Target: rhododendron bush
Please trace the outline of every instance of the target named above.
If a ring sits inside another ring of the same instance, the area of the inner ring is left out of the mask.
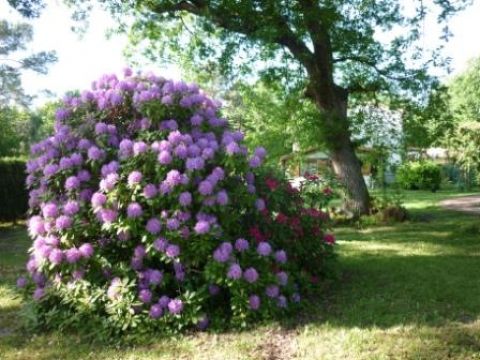
[[[27,266],[30,277],[19,279],[18,285],[25,288],[38,323],[54,327],[78,327],[88,324],[98,324],[88,330],[114,333],[150,330],[175,330],[191,327],[205,328],[210,324],[244,325],[255,319],[268,318],[295,309],[306,286],[324,276],[325,263],[332,255],[334,236],[325,233],[328,218],[321,210],[304,208],[300,195],[285,181],[262,167],[266,152],[262,147],[248,153],[241,132],[232,130],[220,113],[219,104],[208,97],[194,85],[171,81],[149,74],[135,75],[127,69],[122,80],[113,75],[104,76],[92,84],[92,90],[66,97],[57,111],[54,135],[33,146],[31,158],[27,165],[31,215],[28,224],[33,243]]]

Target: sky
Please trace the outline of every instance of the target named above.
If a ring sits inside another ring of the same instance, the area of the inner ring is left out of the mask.
[[[106,13],[99,9],[95,9],[91,15],[90,25],[85,35],[81,37],[71,31],[72,21],[70,17],[71,11],[59,0],[47,0],[47,7],[39,18],[28,22],[34,26],[34,40],[29,45],[29,51],[55,50],[59,59],[57,63],[51,66],[48,75],[40,75],[26,71],[23,77],[23,84],[26,91],[30,94],[39,94],[42,90],[47,89],[59,96],[72,89],[84,89],[90,86],[91,82],[104,73],[120,73],[128,62],[122,53],[127,43],[126,36],[115,36],[107,40],[106,31],[114,25],[112,20]],[[469,59],[480,55],[480,0],[474,0],[474,4],[465,11],[457,15],[450,21],[449,25],[454,36],[446,45],[444,54],[452,58],[451,66],[454,73],[442,77],[446,82],[450,77],[462,71],[466,68]],[[146,63],[144,70],[152,70],[168,78],[181,79],[181,69],[175,66],[156,66]],[[0,18],[6,18],[11,21],[26,21],[7,5],[6,0],[0,0]],[[433,21],[429,21],[424,24],[425,31],[424,44],[436,44],[438,34]],[[39,105],[47,99],[40,95],[34,104]]]

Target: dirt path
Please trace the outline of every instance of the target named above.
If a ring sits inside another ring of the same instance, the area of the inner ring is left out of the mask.
[[[458,211],[472,213],[476,214],[480,214],[480,195],[470,195],[472,196],[467,196],[454,198],[441,201],[440,204],[445,209]]]

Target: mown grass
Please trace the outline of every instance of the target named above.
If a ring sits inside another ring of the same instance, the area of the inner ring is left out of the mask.
[[[386,226],[382,225],[362,228],[341,228],[336,230],[339,241],[339,268],[342,278],[322,295],[309,310],[297,319],[291,319],[284,324],[263,325],[249,331],[241,332],[195,334],[172,338],[155,340],[153,344],[126,348],[113,348],[97,344],[92,345],[72,334],[53,333],[33,335],[21,329],[20,304],[13,286],[17,272],[22,271],[28,242],[23,229],[0,229],[0,359],[291,359],[480,359],[480,220],[478,216],[443,210],[436,205],[439,200],[460,195],[453,192],[407,192],[404,201],[411,213],[411,219],[405,223]]]

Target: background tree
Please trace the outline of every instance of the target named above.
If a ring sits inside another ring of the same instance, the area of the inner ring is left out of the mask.
[[[435,13],[439,23],[445,24],[451,15],[465,7],[472,0],[435,1],[427,6],[423,1],[409,3],[408,10],[399,0],[329,0],[325,1],[307,0],[249,0],[241,1],[219,0],[132,0],[120,2],[115,0],[101,0],[103,4],[119,17],[121,29],[132,29],[131,38],[139,43],[144,37],[153,41],[146,49],[147,54],[154,55],[156,51],[168,48],[178,51],[191,51],[193,60],[217,57],[219,63],[226,73],[239,69],[245,73],[256,72],[283,79],[285,86],[305,84],[304,96],[314,103],[318,110],[318,122],[323,128],[321,141],[329,148],[334,169],[350,193],[353,208],[362,214],[369,210],[369,197],[352,141],[347,112],[349,96],[356,93],[417,91],[423,87],[428,79],[426,66],[442,64],[437,48],[422,58],[421,30],[425,19]],[[89,2],[68,0],[84,10],[89,8]],[[131,19],[124,15],[132,15],[136,21],[133,26],[121,19]],[[382,42],[377,34],[390,32]],[[450,34],[446,25],[443,34],[445,40]],[[190,46],[184,46],[186,40]]]
[[[456,118],[462,121],[480,121],[480,57],[470,61],[466,70],[454,78],[450,84],[451,108]]]

